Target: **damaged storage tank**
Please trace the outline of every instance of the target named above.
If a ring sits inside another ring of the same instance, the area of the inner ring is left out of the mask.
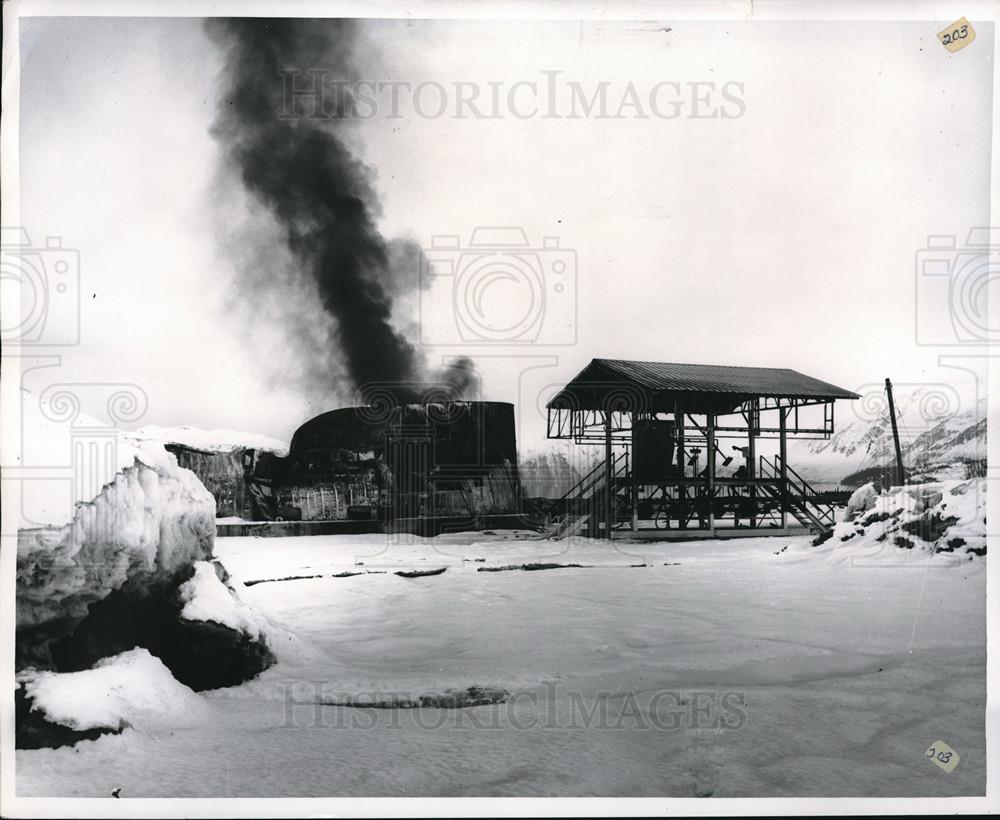
[[[329,411],[303,424],[294,434],[287,458],[274,458],[267,476],[254,475],[249,482],[265,518],[291,520],[369,520],[405,529],[407,522],[432,521],[481,522],[488,517],[517,515],[520,505],[513,404],[497,402],[459,401],[439,403],[359,406]]]

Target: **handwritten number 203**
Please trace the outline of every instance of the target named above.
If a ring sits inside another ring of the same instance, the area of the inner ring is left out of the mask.
[[[943,37],[943,44],[948,45],[959,39],[965,39],[968,35],[968,25],[963,25],[961,28],[945,33]]]
[[[937,760],[943,763],[949,763],[952,756],[952,752],[948,751],[937,752],[935,748],[933,747],[927,750],[926,756],[932,758],[936,756]]]

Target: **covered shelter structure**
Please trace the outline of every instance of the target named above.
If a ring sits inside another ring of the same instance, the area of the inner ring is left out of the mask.
[[[833,508],[787,462],[787,443],[790,438],[828,439],[834,431],[834,406],[837,399],[858,399],[858,394],[790,369],[594,359],[547,403],[547,437],[604,447],[604,456],[562,500],[557,537],[576,532],[610,536],[620,529],[661,538],[787,533],[790,518],[819,533],[829,531],[835,522]]]

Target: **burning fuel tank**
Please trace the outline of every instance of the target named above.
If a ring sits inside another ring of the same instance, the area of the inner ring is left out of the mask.
[[[275,459],[259,505],[265,517],[288,520],[380,520],[388,524],[405,519],[438,518],[466,518],[477,521],[485,516],[518,514],[520,505],[514,411],[511,403],[471,401],[418,404],[385,403],[331,410],[306,422],[294,433],[287,458]]]

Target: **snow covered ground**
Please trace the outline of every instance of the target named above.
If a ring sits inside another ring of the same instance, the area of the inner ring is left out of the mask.
[[[215,549],[243,600],[269,622],[278,663],[255,680],[231,689],[184,696],[202,702],[198,720],[165,720],[169,710],[130,710],[125,731],[63,749],[16,752],[18,795],[107,796],[120,786],[122,797],[182,796],[545,795],[688,796],[934,796],[983,794],[985,787],[985,562],[887,549],[882,561],[851,560],[852,542],[812,549],[807,536],[678,543],[550,542],[499,531],[495,535],[467,533],[428,539],[376,535],[218,539]],[[374,709],[320,703],[387,702],[471,687],[498,687],[511,693],[505,702],[463,709]],[[924,757],[929,746],[940,739],[960,753],[959,765],[949,774]],[[576,569],[478,571],[533,563],[582,564]],[[443,574],[406,579],[395,572],[444,568]]]

